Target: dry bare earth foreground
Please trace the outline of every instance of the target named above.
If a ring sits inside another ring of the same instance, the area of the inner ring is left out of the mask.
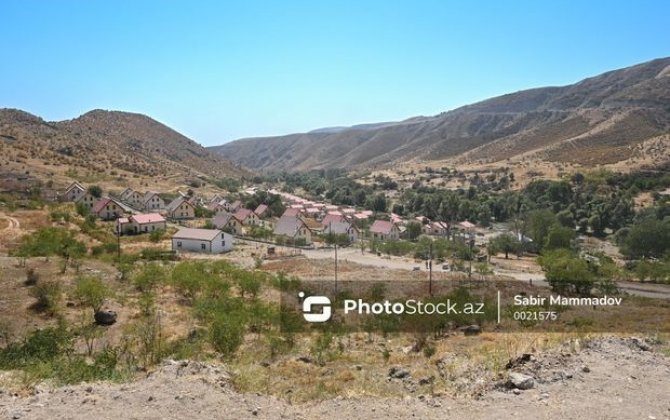
[[[670,359],[656,352],[644,340],[605,337],[580,344],[573,342],[544,354],[533,355],[528,361],[518,363],[509,370],[531,376],[534,383],[532,388],[524,391],[502,388],[503,380],[488,385],[490,390],[479,399],[456,399],[423,395],[409,395],[402,399],[343,398],[292,406],[288,401],[255,394],[239,394],[230,386],[230,376],[225,367],[193,362],[167,362],[144,379],[128,384],[95,383],[54,389],[40,388],[33,396],[17,396],[3,392],[0,396],[0,414],[4,418],[29,419],[147,418],[152,419],[211,418],[294,418],[298,419],[329,418],[402,419],[406,418],[539,419],[559,418],[624,419],[670,419]],[[406,379],[391,379],[412,381],[411,373]]]

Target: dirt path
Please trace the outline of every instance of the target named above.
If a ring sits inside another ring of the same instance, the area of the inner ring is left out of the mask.
[[[16,218],[9,216],[4,213],[0,213],[0,219],[3,219],[7,221],[8,225],[8,226],[1,230],[0,231],[2,231],[15,230],[20,229],[20,222]]]
[[[634,339],[604,338],[583,345],[582,349],[576,351],[563,347],[551,353],[534,355],[532,360],[513,369],[534,377],[534,386],[528,390],[491,389],[479,399],[409,394],[403,398],[389,399],[355,396],[344,397],[294,406],[288,400],[257,394],[240,394],[233,390],[225,367],[191,362],[166,362],[159,370],[136,382],[125,384],[95,383],[52,389],[41,386],[33,396],[18,396],[5,392],[0,393],[0,417],[10,419],[117,419],[208,419],[212,418],[233,419],[380,419],[435,418],[502,419],[670,419],[670,359],[660,354],[643,350]]]

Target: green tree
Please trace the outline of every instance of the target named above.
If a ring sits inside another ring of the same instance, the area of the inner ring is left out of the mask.
[[[95,313],[99,312],[103,305],[105,300],[113,296],[112,290],[99,278],[91,276],[81,276],[76,279],[75,284],[74,296],[79,301],[80,305],[90,307],[93,311]]]
[[[594,274],[590,269],[588,263],[569,250],[560,249],[547,252],[539,259],[540,264],[545,272],[545,276],[553,291],[564,294],[568,294],[589,295],[595,283],[595,278]]]
[[[576,238],[575,230],[572,228],[561,226],[555,226],[551,228],[548,234],[546,241],[544,245],[544,249],[549,250],[560,248],[571,248],[573,244],[573,240]]]
[[[93,185],[88,188],[88,192],[94,197],[96,198],[100,198],[101,197],[103,192],[101,187],[97,185]]]
[[[406,232],[410,241],[416,241],[417,238],[421,235],[422,231],[422,226],[420,223],[416,222],[411,222],[406,225]]]
[[[517,253],[521,248],[521,244],[517,237],[510,233],[507,233],[497,236],[490,241],[489,246],[489,254],[494,255],[500,252],[504,253],[507,260],[509,257],[509,253]]]
[[[639,258],[659,258],[665,254],[670,248],[670,219],[663,221],[651,218],[648,218],[632,226],[628,232],[622,240],[621,252],[627,257],[632,259]]]

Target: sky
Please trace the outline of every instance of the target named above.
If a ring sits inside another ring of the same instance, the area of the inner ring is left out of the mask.
[[[400,120],[420,115],[433,115],[490,97],[534,87],[564,85],[607,71],[670,55],[670,4],[667,0],[626,2],[600,1],[396,1],[392,0],[324,1],[175,1],[68,1],[2,0],[0,34],[0,107],[19,108],[52,121],[74,118],[94,108],[145,113],[204,145],[215,145],[239,138],[286,134],[333,126]]]

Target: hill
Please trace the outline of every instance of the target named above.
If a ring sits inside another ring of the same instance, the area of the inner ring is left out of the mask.
[[[117,111],[93,110],[75,119],[57,122],[48,122],[37,116],[15,109],[0,109],[0,165],[5,171],[19,169],[23,172],[45,173],[52,176],[66,172],[93,175],[97,177],[160,178],[215,177],[240,176],[250,173],[219,155],[212,152],[172,129],[144,115]]]
[[[399,122],[335,128],[277,137],[243,139],[210,148],[243,165],[264,170],[303,170],[328,168],[367,169],[388,167],[407,162],[425,162],[488,163],[527,158],[551,162],[585,165],[613,164],[638,156],[641,161],[653,154],[651,160],[664,160],[670,129],[670,58],[663,58],[626,68],[612,71],[566,86],[531,89],[497,97],[430,117],[418,117]]]

